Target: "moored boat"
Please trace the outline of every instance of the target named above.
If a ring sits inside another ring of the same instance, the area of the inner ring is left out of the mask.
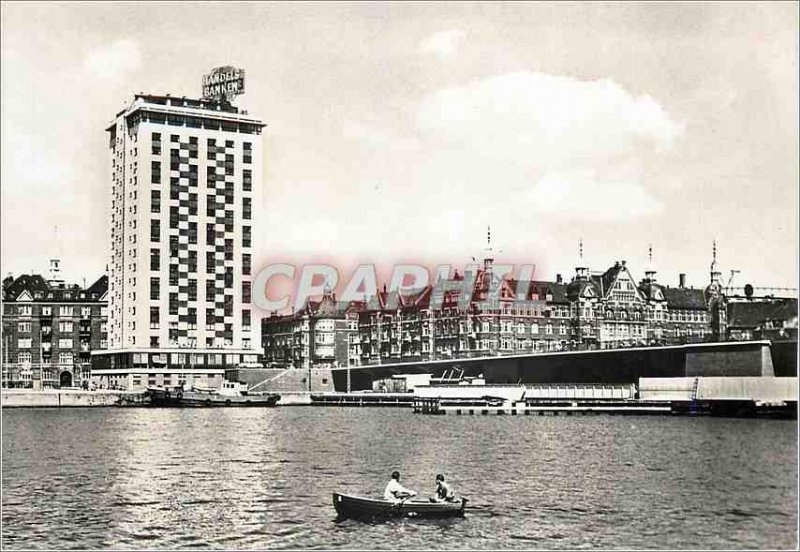
[[[454,502],[427,502],[406,500],[397,502],[355,496],[337,493],[333,493],[333,503],[339,518],[369,519],[406,517],[413,518],[432,518],[463,517],[467,499],[463,497]]]
[[[223,381],[222,386],[216,389],[202,388],[197,387],[186,390],[182,387],[172,388],[150,387],[147,391],[152,406],[199,407],[221,406],[268,407],[275,406],[280,399],[280,395],[272,393],[260,394],[248,394],[246,383]]]

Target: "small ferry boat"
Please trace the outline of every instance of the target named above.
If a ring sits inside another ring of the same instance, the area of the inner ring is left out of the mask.
[[[272,393],[260,394],[248,394],[246,384],[238,382],[223,381],[221,387],[216,389],[195,387],[187,390],[182,386],[174,388],[150,387],[147,391],[152,406],[160,406],[199,407],[210,406],[227,406],[268,407],[275,406],[280,399],[280,395]]]
[[[407,517],[412,518],[432,518],[463,517],[467,499],[463,497],[454,502],[427,502],[406,500],[397,502],[359,497],[337,493],[333,493],[333,503],[339,518],[367,519]]]

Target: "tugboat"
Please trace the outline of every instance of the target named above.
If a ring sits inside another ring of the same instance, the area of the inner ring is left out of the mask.
[[[271,407],[276,405],[280,398],[280,395],[272,393],[248,395],[247,385],[240,382],[223,381],[221,387],[216,389],[194,387],[187,390],[182,385],[175,388],[150,387],[147,391],[152,406],[202,407],[223,406]]]

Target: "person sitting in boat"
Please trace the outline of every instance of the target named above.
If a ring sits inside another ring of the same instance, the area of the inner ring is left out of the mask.
[[[435,495],[430,498],[430,502],[455,502],[455,496],[453,491],[449,485],[445,482],[445,478],[443,474],[436,474],[436,484],[437,486]]]
[[[399,483],[400,475],[399,471],[394,471],[391,476],[391,478],[386,487],[384,493],[384,499],[391,501],[399,501],[418,495],[415,491],[405,488]]]

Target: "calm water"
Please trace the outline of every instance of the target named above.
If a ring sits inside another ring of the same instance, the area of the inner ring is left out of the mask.
[[[365,548],[446,549],[583,548],[797,548],[797,426],[795,421],[652,417],[566,417],[424,416],[402,409],[285,407],[272,409],[64,409],[4,410],[2,414],[2,548]],[[469,497],[473,507],[463,520],[402,520],[371,524],[353,521],[336,522],[331,497],[333,490],[379,496],[392,469],[400,469],[403,483],[423,494],[432,493],[435,473],[443,471],[459,493]]]

